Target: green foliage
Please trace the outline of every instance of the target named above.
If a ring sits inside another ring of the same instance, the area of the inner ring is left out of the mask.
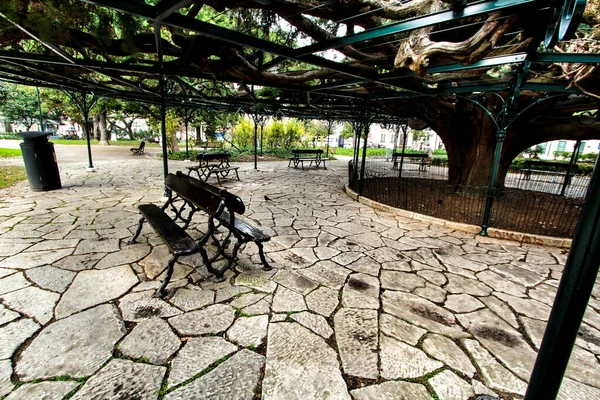
[[[244,118],[235,125],[232,130],[232,141],[237,147],[242,148],[249,147],[253,145],[254,137],[254,123],[248,118]]]
[[[538,146],[535,146],[525,150],[524,153],[529,155],[532,158],[539,158],[539,155],[544,153],[545,149],[545,147],[541,145],[536,145]]]
[[[28,131],[32,125],[39,122],[39,109],[37,97],[34,88],[14,85],[10,85],[4,101],[0,102],[0,114],[7,120],[14,123],[21,123],[25,125]],[[44,106],[42,109],[42,113],[45,119],[47,118],[47,113],[44,113]]]
[[[327,126],[325,122],[312,120],[308,120],[304,122],[305,135],[311,138],[323,139],[327,136],[328,132]]]
[[[413,137],[413,142],[420,142],[422,139],[424,142],[428,142],[431,136],[431,132],[430,131],[420,130],[412,129],[414,130],[411,130]]]
[[[178,151],[178,143],[176,138],[175,133],[179,127],[179,119],[177,115],[173,109],[168,109],[165,118],[166,140],[169,151]],[[156,132],[161,132],[161,123],[160,119],[157,119],[155,115],[151,115],[148,119],[148,123],[152,130]]]
[[[342,130],[340,136],[345,139],[346,139],[350,138],[354,136],[354,131],[352,126],[349,122],[345,122]]]

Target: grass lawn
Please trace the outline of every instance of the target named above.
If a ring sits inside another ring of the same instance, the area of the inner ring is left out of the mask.
[[[19,182],[27,179],[26,171],[24,167],[16,166],[0,166],[0,189],[6,188],[11,186]]]
[[[22,154],[20,149],[14,149],[0,148],[0,158],[20,157]]]

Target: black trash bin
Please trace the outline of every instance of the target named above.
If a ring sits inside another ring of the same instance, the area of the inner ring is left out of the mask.
[[[36,191],[45,191],[59,189],[61,188],[61,181],[56,156],[54,149],[54,144],[48,141],[49,132],[22,132],[17,134],[22,137],[24,141],[20,145],[31,190]]]

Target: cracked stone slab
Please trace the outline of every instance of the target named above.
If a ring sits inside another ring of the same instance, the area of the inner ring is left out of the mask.
[[[272,311],[275,312],[288,312],[303,311],[307,309],[306,304],[302,295],[298,293],[286,288],[283,286],[279,286],[273,298]]]
[[[461,314],[457,315],[459,322],[494,355],[500,360],[514,373],[523,379],[529,379],[536,357],[536,353],[525,341],[520,333],[490,311],[485,309],[466,314]]]
[[[493,291],[493,289],[481,282],[475,279],[471,279],[464,276],[454,274],[450,273],[445,273],[448,280],[447,284],[444,288],[449,292],[455,294],[463,294],[461,293],[469,294],[473,296],[486,296],[490,295]]]
[[[34,269],[30,269],[25,271],[27,278],[31,280],[41,287],[41,288],[50,290],[61,293],[65,291],[74,278],[76,274],[71,271],[65,270],[51,266],[44,266]]]
[[[40,328],[40,325],[31,319],[21,319],[0,328],[0,360],[10,358],[16,350]]]
[[[427,300],[412,294],[387,290],[382,294],[383,311],[405,320],[433,332],[457,338],[470,335],[459,328],[454,315],[448,311]]]
[[[123,265],[117,267],[101,270],[92,270],[79,272],[70,287],[63,295],[60,301],[56,307],[55,314],[57,319],[63,318],[79,311],[117,298],[123,295],[139,282],[138,278],[128,265]]]
[[[153,247],[151,253],[149,254],[138,263],[142,266],[147,277],[151,280],[155,279],[157,277],[166,269],[168,261],[171,257],[171,255],[167,246],[163,244]]]
[[[448,366],[456,370],[461,372],[468,377],[472,378],[476,372],[475,368],[472,364],[468,356],[451,340],[444,336],[433,334],[429,334],[423,342],[422,347],[425,352],[430,356],[444,363]]]
[[[115,306],[101,305],[94,308],[71,316],[53,323],[44,328],[40,333],[23,352],[20,359],[16,365],[15,372],[27,380],[47,378],[66,375],[74,378],[85,377],[93,373],[105,363],[112,355],[114,346],[127,332]]]
[[[79,385],[79,383],[74,381],[60,381],[56,382],[49,381],[45,382],[41,382],[33,384],[24,384],[4,399],[7,400],[20,400],[33,399],[56,400],[62,400],[65,396]]]
[[[595,387],[588,386],[567,378],[565,377],[562,382],[558,396],[558,400],[579,400],[586,399],[593,400],[600,399],[600,389]]]
[[[230,327],[234,320],[235,316],[235,311],[230,305],[216,304],[208,307],[202,310],[189,312],[184,314],[169,318],[169,322],[177,331],[180,335],[200,335],[209,333],[213,334],[217,334],[226,330]]]
[[[431,359],[422,351],[405,343],[381,334],[380,337],[380,350],[381,376],[385,379],[412,378],[418,378],[436,370],[444,366],[441,362]]]
[[[279,270],[273,277],[272,279],[279,284],[285,286],[285,287],[303,295],[305,295],[313,290],[318,287],[317,283],[296,272],[292,270]]]
[[[354,308],[379,309],[379,294],[380,290],[379,285],[379,280],[372,276],[360,273],[355,273],[350,275],[348,282],[344,287],[342,295],[342,306],[349,308]]]
[[[540,320],[547,321],[550,313],[551,307],[536,300],[519,298],[505,293],[494,293],[497,297],[504,301],[517,312],[531,318]]]
[[[524,395],[527,387],[526,383],[519,379],[514,374],[504,367],[497,361],[493,357],[477,340],[467,339],[463,341],[467,350],[477,365],[478,365],[487,386],[496,390]]]
[[[201,372],[212,364],[224,357],[238,350],[237,346],[230,343],[220,337],[199,337],[189,339],[171,362],[171,368],[168,379],[168,384],[169,388],[173,387],[188,380]]]
[[[93,268],[96,264],[105,254],[94,253],[89,254],[68,256],[51,264],[53,266],[62,269],[76,272]]]
[[[365,387],[353,390],[350,392],[354,400],[431,400],[431,395],[425,386],[421,384],[408,382],[401,382],[391,381],[375,385]]]
[[[345,282],[347,277],[352,271],[330,261],[321,261],[308,268],[300,270],[298,272],[316,282],[324,285],[332,289],[341,289]]]
[[[302,312],[298,313],[295,313],[290,316],[293,320],[299,323],[325,339],[327,339],[333,335],[333,331],[323,316],[314,314],[307,312]]]
[[[22,272],[19,272],[0,279],[0,295],[8,293],[30,286],[32,284],[26,280]]]
[[[437,286],[427,282],[424,288],[420,287],[416,288],[413,293],[414,294],[423,298],[425,298],[433,302],[442,305],[446,300],[447,292],[443,289]]]
[[[131,322],[138,322],[155,317],[166,318],[182,314],[182,311],[172,306],[163,300],[161,299],[152,297],[155,291],[144,291],[140,292],[135,292],[122,297],[119,301],[119,307],[123,315],[123,320]]]
[[[342,308],[336,313],[334,318],[335,334],[338,349],[342,363],[343,369],[346,374],[363,378],[376,379],[379,373],[377,364],[378,362],[377,352],[378,346],[378,316],[376,310],[365,310]]]
[[[76,249],[73,253],[75,255],[93,253],[107,253],[116,252],[120,251],[119,239],[113,239],[105,237],[99,237],[92,239],[83,239],[78,245]]]
[[[141,260],[147,256],[150,252],[150,247],[143,245],[139,245],[135,246],[127,247],[117,252],[108,254],[101,259],[96,265],[95,268],[100,269],[104,269],[125,264],[130,264]]]
[[[454,373],[448,370],[445,370],[428,380],[440,400],[451,400],[468,399],[472,398],[475,394],[473,387]]]
[[[26,252],[38,252],[52,250],[57,250],[76,247],[79,242],[79,239],[62,239],[60,240],[45,240],[38,243],[27,249]]]
[[[366,274],[377,277],[381,268],[381,266],[379,262],[370,257],[363,257],[349,264],[341,264],[352,271]]]
[[[166,400],[174,400],[178,399],[185,400],[189,399],[232,400],[252,400],[254,397],[254,391],[259,382],[260,376],[260,371],[265,362],[265,357],[245,349],[243,349],[226,361],[219,365],[212,371],[188,384],[168,394],[163,398]]]
[[[227,338],[232,341],[243,347],[247,347],[251,346],[258,347],[262,344],[267,334],[267,328],[269,321],[269,315],[261,315],[260,316],[248,317],[240,317],[235,322],[227,331]]]
[[[179,308],[185,311],[200,309],[206,306],[214,303],[215,292],[208,290],[199,290],[197,289],[179,288],[170,300],[170,302]]]
[[[423,335],[428,331],[421,328],[410,324],[402,320],[383,312],[380,316],[380,326],[381,332],[388,336],[415,346]]]
[[[387,289],[411,292],[420,287],[423,288],[425,287],[425,280],[413,273],[409,273],[397,271],[384,270],[381,274],[381,285],[383,289]]]
[[[501,292],[518,297],[526,297],[526,289],[524,286],[518,285],[505,278],[500,275],[488,270],[480,272],[476,275],[479,280],[496,291]]]
[[[77,393],[71,398],[75,400],[97,399],[116,400],[129,398],[133,398],[141,400],[146,400],[156,399],[161,386],[162,381],[167,369],[164,367],[132,362],[128,360],[113,359],[101,370],[89,379]]]
[[[262,384],[262,400],[295,399],[299,400],[308,399],[350,400],[346,385],[340,371],[336,353],[322,338],[297,323],[277,323],[269,325],[267,345],[267,359],[264,378]]]
[[[264,315],[269,314],[271,310],[271,303],[265,299],[270,299],[269,297],[265,297],[256,303],[243,308],[241,311],[244,314],[249,316]]]
[[[435,252],[437,256],[441,263],[447,266],[454,266],[467,269],[473,271],[482,271],[487,268],[487,265],[482,263],[473,261],[467,258],[454,254],[450,254],[444,251],[440,250],[436,250]]]
[[[515,315],[508,305],[506,303],[494,296],[485,297],[479,298],[489,309],[497,315],[514,328],[517,329],[519,328],[519,324]]]
[[[261,274],[261,271],[254,271],[250,272],[245,272],[241,273],[235,278],[234,285],[237,286],[241,286],[256,290],[262,292],[269,293],[273,293],[277,287],[277,285],[274,281],[270,280],[270,274]]]
[[[12,370],[11,361],[8,359],[4,360],[0,360],[0,397],[1,397],[7,394],[12,390],[14,386],[11,381]]]
[[[52,250],[36,252],[25,252],[17,254],[11,257],[7,258],[0,262],[0,268],[19,269],[24,270],[33,268],[48,264],[52,264],[57,261],[73,253],[73,249],[60,249],[58,250]]]
[[[544,281],[547,275],[540,274],[533,271],[510,264],[504,264],[500,265],[490,265],[490,270],[502,276],[519,285],[529,287],[533,287]]]
[[[445,304],[444,302],[444,307],[448,309],[457,313],[466,313],[474,311],[486,307],[483,303],[476,298],[467,294],[455,294],[453,295],[448,295]]]
[[[119,345],[119,350],[125,355],[135,359],[146,358],[151,364],[162,365],[180,348],[181,340],[172,331],[168,323],[160,318],[152,318],[141,322],[136,326],[132,330]]]
[[[305,298],[307,306],[312,311],[321,315],[325,317],[329,317],[337,307],[339,303],[339,298],[338,300],[339,293],[338,291],[331,289],[327,287],[320,287],[306,296]]]
[[[251,305],[255,304],[267,296],[267,294],[263,293],[246,293],[248,294],[243,294],[235,299],[229,304],[233,307],[241,309]]]
[[[5,294],[0,296],[6,306],[27,316],[33,318],[43,326],[52,319],[54,307],[58,301],[60,296],[56,293],[37,288],[37,287],[30,286],[19,290]]]
[[[16,319],[20,317],[20,314],[9,309],[0,304],[0,325],[3,325]]]

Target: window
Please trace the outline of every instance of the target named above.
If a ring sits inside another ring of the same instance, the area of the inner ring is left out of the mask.
[[[381,134],[380,144],[381,143],[385,143],[385,136],[386,136],[385,134]]]
[[[577,150],[581,153],[583,153],[585,149],[586,142],[585,141],[581,141],[583,142],[580,142],[579,150]]]
[[[562,140],[558,142],[558,144],[557,151],[564,152],[566,147],[566,141],[562,141]]]

